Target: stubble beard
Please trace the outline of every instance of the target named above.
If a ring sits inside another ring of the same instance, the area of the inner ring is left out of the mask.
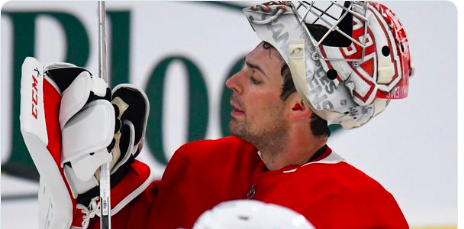
[[[233,117],[229,124],[229,129],[232,135],[239,137],[241,139],[250,143],[254,146],[261,152],[262,156],[269,157],[274,157],[285,148],[288,141],[288,125],[283,118],[282,109],[279,107],[275,107],[271,109],[269,120],[263,124],[262,123],[260,127],[250,128],[253,123],[249,123],[247,119],[243,120],[239,120]]]

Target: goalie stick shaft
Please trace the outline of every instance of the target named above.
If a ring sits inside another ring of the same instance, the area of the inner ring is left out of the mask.
[[[101,208],[100,223],[100,229],[111,229],[111,213],[110,190],[111,190],[110,183],[110,162],[103,164],[100,168],[100,204]],[[108,82],[107,63],[106,40],[106,12],[105,1],[98,1],[99,28],[99,77]]]
[[[99,26],[99,53],[98,51],[99,57],[99,76],[106,82],[108,82],[107,66],[107,62],[106,41],[106,10],[105,1],[98,1]]]

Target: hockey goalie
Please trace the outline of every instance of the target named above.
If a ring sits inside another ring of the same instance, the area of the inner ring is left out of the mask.
[[[185,144],[176,151],[159,181],[153,181],[149,167],[136,159],[141,149],[146,129],[149,107],[149,103],[143,91],[128,84],[119,85],[110,90],[105,82],[84,69],[71,64],[61,63],[44,66],[35,58],[27,58],[23,64],[21,84],[21,130],[28,149],[40,174],[40,229],[98,228],[101,204],[99,197],[99,169],[102,164],[110,163],[111,177],[111,210],[113,228],[154,228],[163,229],[192,228],[200,215],[222,202],[248,199],[260,201],[256,208],[267,208],[260,202],[276,204],[292,210],[291,215],[302,215],[309,222],[298,228],[346,229],[357,228],[409,228],[406,220],[394,197],[379,183],[347,162],[327,145],[330,134],[328,124],[339,124],[346,129],[360,128],[385,110],[391,101],[407,97],[410,76],[414,71],[407,39],[403,26],[395,14],[384,5],[373,2],[331,2],[329,7],[337,8],[339,13],[334,14],[317,6],[315,2],[270,2],[244,8],[244,15],[261,41],[246,55],[244,68],[229,78],[225,85],[233,92],[230,100],[232,118],[229,124],[231,136],[213,140],[203,140]],[[202,217],[198,228],[221,229],[221,218],[213,212],[231,212],[254,204],[245,204],[231,209],[224,205]],[[238,220],[249,220],[255,213],[238,216]],[[209,228],[210,219],[218,219],[217,228]],[[317,15],[312,21],[308,15]]]

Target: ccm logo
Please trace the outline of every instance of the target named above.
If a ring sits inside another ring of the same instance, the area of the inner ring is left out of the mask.
[[[36,72],[37,72],[37,77],[34,74],[32,74],[32,115],[36,120],[37,118],[37,114],[38,96],[38,82],[37,78],[38,77],[40,77],[40,73],[37,68],[33,70]]]

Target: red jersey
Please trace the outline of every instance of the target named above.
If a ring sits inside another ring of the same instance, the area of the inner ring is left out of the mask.
[[[207,140],[188,143],[177,150],[168,165],[161,180],[153,182],[143,193],[112,217],[112,225],[114,229],[130,228],[139,229],[143,228],[160,229],[191,228],[201,213],[224,201],[249,198],[285,206],[303,214],[317,229],[334,228],[408,228],[407,223],[393,196],[377,182],[365,174],[347,163],[328,148],[316,159],[302,166],[288,166],[279,170],[269,171],[261,160],[256,149],[248,143],[235,137],[228,137],[217,140]],[[92,219],[90,228],[99,229],[99,219]]]

